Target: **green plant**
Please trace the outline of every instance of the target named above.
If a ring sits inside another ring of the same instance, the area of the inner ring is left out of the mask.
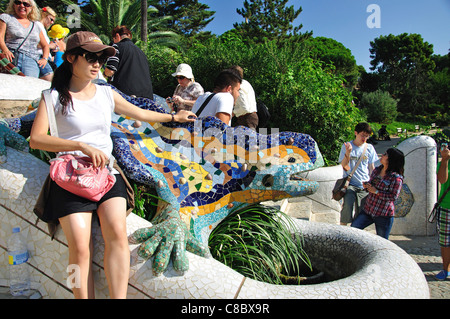
[[[156,209],[158,205],[158,201],[162,199],[155,195],[149,192],[155,192],[154,189],[142,184],[138,184],[137,182],[130,180],[134,190],[135,196],[135,208],[133,209],[133,213],[146,220],[151,221],[156,213]]]
[[[248,45],[236,32],[228,32],[222,36],[191,44],[185,52],[166,51],[158,53],[159,48],[153,48],[148,54],[155,92],[164,97],[172,95],[177,83],[170,74],[175,70],[178,63],[189,63],[193,69],[196,81],[200,83],[206,91],[212,91],[214,78],[222,69],[238,64],[244,68],[244,78],[251,83],[257,95],[268,107],[272,115],[268,128],[309,134],[314,138],[327,162],[337,159],[343,142],[352,139],[355,125],[366,119],[359,110],[353,106],[351,93],[343,86],[343,78],[329,71],[330,65],[324,70],[321,63],[309,58],[304,43],[286,43],[280,48],[275,41],[267,41],[258,44]]]
[[[292,234],[293,224],[287,216],[278,210],[257,204],[245,207],[239,206],[226,217],[212,232],[209,239],[209,244],[213,258],[225,264],[243,275],[256,280],[276,284],[283,284],[281,274],[285,269],[300,276],[303,271],[312,270],[309,258],[302,248],[303,240],[299,234]]]
[[[392,123],[395,119],[397,115],[397,102],[388,92],[377,90],[378,91],[367,93],[363,93],[360,103],[364,110],[367,115],[368,121],[371,121],[386,124]]]

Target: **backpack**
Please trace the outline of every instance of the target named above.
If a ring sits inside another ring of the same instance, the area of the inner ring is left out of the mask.
[[[257,99],[257,113],[259,121],[258,127],[260,128],[263,127],[265,128],[268,123],[271,116],[271,115],[266,105],[259,99]]]

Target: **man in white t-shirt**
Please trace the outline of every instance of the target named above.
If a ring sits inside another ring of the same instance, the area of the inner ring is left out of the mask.
[[[345,176],[349,175],[358,161],[366,145],[367,145],[367,149],[362,161],[355,171],[350,181],[349,186],[343,200],[344,200],[340,220],[342,225],[346,225],[347,223],[351,223],[358,213],[364,199],[368,194],[363,187],[363,182],[369,181],[370,175],[374,168],[374,164],[378,161],[378,156],[372,144],[367,144],[367,139],[372,135],[372,130],[369,124],[364,122],[356,125],[355,130],[355,139],[342,145],[339,158],[339,161],[345,171]],[[355,216],[353,216],[353,209],[355,205]]]
[[[259,122],[257,111],[257,104],[255,92],[252,86],[249,82],[245,80],[242,67],[236,65],[231,68],[236,70],[243,79],[241,84],[240,91],[239,90],[240,95],[236,101],[233,112],[236,119],[236,125],[239,126],[240,125],[248,127],[254,130],[256,130],[258,126]]]
[[[227,125],[231,125],[231,120],[233,112],[233,108],[236,100],[239,96],[239,91],[242,78],[233,70],[228,69],[221,72],[216,78],[214,82],[214,88],[213,92],[215,94],[206,105],[202,111],[198,114],[197,113],[208,97],[213,93],[207,91],[204,95],[199,96],[192,109],[192,112],[196,113],[198,117],[213,116],[217,117]]]

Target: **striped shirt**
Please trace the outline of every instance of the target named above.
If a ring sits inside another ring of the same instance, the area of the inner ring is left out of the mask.
[[[378,190],[378,194],[369,193],[367,197],[363,208],[364,212],[371,216],[376,217],[384,216],[385,217],[390,217],[394,216],[395,209],[394,204],[400,193],[403,182],[403,176],[394,172],[386,172],[385,176],[381,177],[380,175],[383,165],[381,165],[374,169],[370,177],[369,183],[370,183]]]

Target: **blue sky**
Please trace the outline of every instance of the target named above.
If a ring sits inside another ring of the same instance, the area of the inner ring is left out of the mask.
[[[450,50],[450,0],[312,0],[290,0],[288,5],[294,5],[295,10],[301,6],[303,10],[294,25],[303,24],[302,32],[313,31],[313,37],[322,36],[335,39],[351,50],[356,60],[358,65],[363,65],[368,72],[370,65],[370,42],[381,35],[408,33],[419,33],[425,41],[433,45],[435,54],[446,55]],[[214,20],[206,27],[205,31],[210,31],[219,35],[233,28],[234,23],[243,21],[242,16],[236,13],[236,8],[243,8],[243,0],[199,0],[216,12]],[[380,28],[369,28],[366,21],[374,11],[366,12],[369,4],[376,4],[380,9]]]

